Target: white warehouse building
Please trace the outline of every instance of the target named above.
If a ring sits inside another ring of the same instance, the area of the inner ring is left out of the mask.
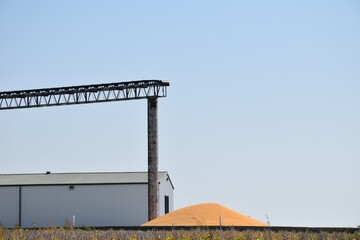
[[[118,227],[125,226],[139,226],[148,221],[148,183],[147,172],[79,173],[52,173],[48,172],[44,174],[0,174],[0,226],[9,227],[34,227],[69,226],[75,222],[75,226]],[[158,172],[159,190],[159,216],[173,210],[173,185],[167,172]]]

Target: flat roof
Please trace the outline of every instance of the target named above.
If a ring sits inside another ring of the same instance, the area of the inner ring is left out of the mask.
[[[98,172],[76,173],[55,173],[47,172],[45,173],[21,174],[0,174],[0,186],[13,186],[46,185],[88,185],[111,184],[148,184],[148,172]],[[159,181],[164,178],[168,178],[173,188],[174,188],[170,178],[166,171],[162,171],[158,173],[158,179]]]

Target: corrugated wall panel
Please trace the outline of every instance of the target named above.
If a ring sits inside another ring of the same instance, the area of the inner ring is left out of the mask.
[[[15,227],[18,223],[19,225],[19,187],[0,187],[0,225],[2,225],[6,227]]]
[[[165,177],[160,180],[159,194],[159,215],[161,216],[165,214],[165,195],[168,196],[169,196],[169,212],[173,211],[173,203],[174,199],[173,194],[173,189],[169,179],[168,181],[166,177]]]
[[[69,186],[29,186],[23,187],[22,196],[22,227],[41,226],[62,226],[71,224],[73,216],[75,216],[76,226],[139,226],[147,221],[147,184],[134,184],[132,185],[75,185],[73,191],[69,190]]]

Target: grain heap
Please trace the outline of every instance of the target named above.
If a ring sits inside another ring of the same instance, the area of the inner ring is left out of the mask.
[[[222,226],[266,226],[266,224],[239,213],[215,203],[204,203],[183,208],[169,213],[146,223],[141,226],[220,226],[220,217],[221,219]]]

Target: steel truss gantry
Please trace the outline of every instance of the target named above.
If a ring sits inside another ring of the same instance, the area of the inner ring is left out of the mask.
[[[159,216],[159,201],[158,170],[158,98],[167,97],[167,87],[170,86],[169,82],[158,80],[143,80],[139,81],[123,82],[116,83],[89,85],[67,87],[38,89],[28,90],[0,92],[0,110],[28,108],[80,104],[117,101],[141,99],[147,99],[148,119],[148,219],[149,221]]]
[[[103,84],[76,86],[69,87],[49,88],[28,90],[12,91],[0,92],[0,110],[23,108],[54,106],[91,103],[104,102],[153,98],[166,97],[167,93],[167,86],[169,86],[169,82],[157,80],[143,80],[141,81],[137,81]]]

